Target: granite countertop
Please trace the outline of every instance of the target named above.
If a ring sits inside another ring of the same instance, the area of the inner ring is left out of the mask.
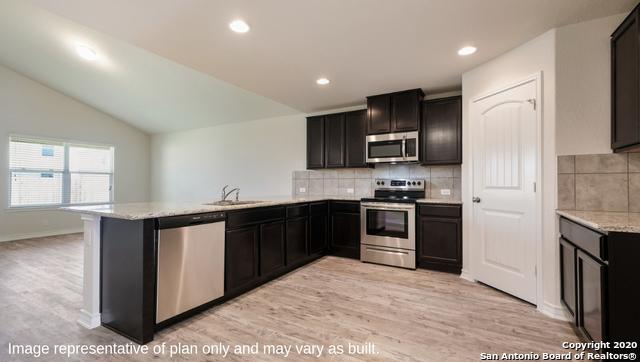
[[[172,216],[212,212],[226,211],[250,208],[291,204],[307,202],[333,200],[360,201],[360,197],[281,197],[259,198],[250,198],[260,203],[256,203],[237,205],[217,206],[194,202],[155,202],[133,203],[111,204],[64,207],[60,210],[78,213],[130,220],[138,220]],[[418,203],[462,204],[460,200],[432,199],[419,199]]]
[[[605,232],[617,232],[640,233],[640,213],[624,212],[602,212],[586,211],[564,210],[556,210],[557,214],[571,220],[588,227]]]

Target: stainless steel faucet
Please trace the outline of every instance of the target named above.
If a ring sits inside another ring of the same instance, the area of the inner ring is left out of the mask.
[[[225,185],[222,189],[221,201],[226,201],[227,197],[234,192],[236,192],[236,201],[238,201],[239,197],[240,188],[235,188],[231,190],[228,193],[226,190],[229,186],[230,185]]]

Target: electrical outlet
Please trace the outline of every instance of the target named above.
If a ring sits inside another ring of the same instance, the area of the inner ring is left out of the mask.
[[[306,188],[304,187],[300,187],[299,189],[299,193],[306,193]]]
[[[448,196],[451,195],[451,190],[449,189],[441,189],[440,192],[440,194],[444,196]]]
[[[347,188],[347,190],[346,190],[348,194],[352,194],[354,193],[354,189],[352,188]]]

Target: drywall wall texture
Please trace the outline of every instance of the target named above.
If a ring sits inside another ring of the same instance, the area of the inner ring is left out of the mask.
[[[115,146],[114,197],[116,202],[148,201],[149,192],[149,136],[125,123],[19,74],[0,65],[0,161],[0,215],[0,240],[7,240],[80,231],[82,226],[79,215],[53,210],[21,211],[7,210],[8,170],[8,138],[10,134],[45,137],[65,140],[93,142]]]
[[[306,160],[306,124],[305,115],[299,115],[278,117],[238,123],[234,123],[188,131],[153,135],[151,143],[151,178],[152,200],[157,201],[194,201],[201,202],[219,199],[221,188],[226,185],[240,188],[240,198],[254,197],[291,196],[291,171],[305,168]]]
[[[471,171],[472,155],[472,139],[469,106],[474,99],[484,94],[501,89],[537,73],[542,72],[542,99],[540,103],[542,107],[543,130],[542,141],[542,229],[542,270],[538,270],[538,275],[541,275],[543,300],[538,300],[538,308],[552,315],[562,314],[559,297],[558,257],[556,232],[557,232],[555,211],[557,194],[556,189],[556,138],[555,134],[556,124],[556,71],[555,67],[556,31],[553,29],[462,75],[463,101],[463,135],[462,200],[470,200],[473,196]],[[473,276],[472,259],[470,246],[473,242],[472,222],[473,214],[468,202],[463,209],[463,275]]]
[[[558,156],[558,208],[570,210],[595,211],[640,212],[640,153],[618,154],[570,155]]]
[[[297,197],[313,196],[366,197],[372,197],[376,179],[424,179],[426,187],[425,198],[459,200],[461,196],[461,181],[460,166],[435,166],[429,167],[418,165],[395,165],[379,164],[372,168],[313,170],[293,171],[293,195]]]
[[[558,155],[597,154],[611,152],[610,144],[611,88],[610,36],[627,14],[620,14],[558,28],[556,34],[556,142]]]

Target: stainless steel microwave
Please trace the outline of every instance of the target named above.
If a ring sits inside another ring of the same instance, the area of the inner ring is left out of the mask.
[[[366,155],[367,163],[385,163],[408,162],[419,162],[418,152],[419,148],[419,132],[415,131],[414,132],[398,133],[392,133],[366,136]]]

